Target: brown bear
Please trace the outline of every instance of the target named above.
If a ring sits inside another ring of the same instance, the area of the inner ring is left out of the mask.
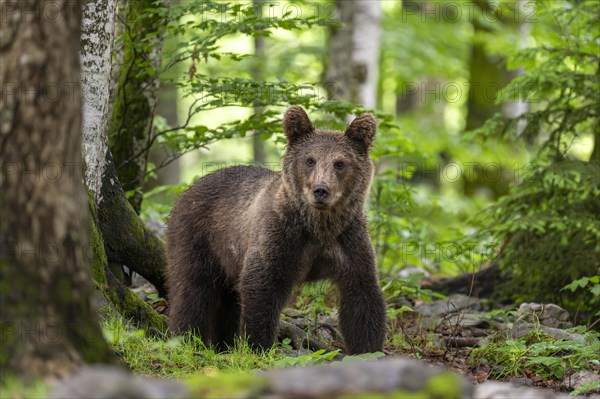
[[[166,236],[168,267],[169,328],[176,333],[192,330],[199,334],[205,342],[216,346],[231,345],[236,335],[246,335],[252,348],[269,348],[275,341],[280,313],[290,296],[294,285],[306,281],[329,279],[340,288],[340,328],[350,354],[382,351],[385,334],[385,308],[384,299],[378,283],[374,252],[369,236],[364,208],[374,168],[368,152],[376,131],[376,119],[369,113],[356,118],[344,132],[316,130],[303,109],[294,105],[284,113],[283,128],[288,141],[281,173],[250,166],[238,166],[221,169],[198,180],[179,198],[170,215]]]

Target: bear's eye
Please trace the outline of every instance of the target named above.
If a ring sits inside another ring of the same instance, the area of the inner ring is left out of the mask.
[[[336,161],[334,164],[334,168],[337,170],[342,170],[346,167],[345,166],[344,162],[340,161]]]
[[[310,167],[314,166],[316,163],[316,161],[312,158],[308,158],[306,161],[306,165]]]

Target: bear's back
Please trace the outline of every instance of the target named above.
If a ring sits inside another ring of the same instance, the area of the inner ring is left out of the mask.
[[[234,166],[221,169],[203,177],[197,181],[181,195],[172,210],[168,225],[195,221],[194,225],[201,219],[215,219],[214,223],[223,224],[229,216],[238,211],[247,209],[264,188],[272,184],[277,184],[280,178],[280,174],[261,167],[249,166]]]
[[[262,217],[262,205],[269,193],[277,190],[280,180],[280,173],[259,167],[249,166],[234,166],[221,169],[201,178],[182,194],[173,208],[167,224],[167,247],[172,248],[180,246],[197,246],[200,242],[210,246],[210,250],[226,264],[241,264],[248,241],[254,234],[257,223]],[[228,274],[236,275],[239,270],[228,270]]]

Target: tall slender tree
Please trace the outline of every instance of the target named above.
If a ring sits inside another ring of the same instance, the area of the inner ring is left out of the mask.
[[[114,107],[109,135],[109,140],[114,161],[121,184],[126,193],[133,193],[127,198],[139,215],[143,195],[141,189],[144,182],[153,133],[153,120],[158,97],[159,80],[157,71],[160,66],[163,36],[161,32],[162,19],[155,13],[150,13],[145,10],[156,3],[148,0],[125,1],[124,14],[124,23],[120,43],[122,43],[122,61],[115,96]]]
[[[255,56],[251,71],[252,79],[257,82],[264,81],[264,74],[266,59],[265,38],[259,35],[254,37],[254,54]],[[255,130],[252,136],[253,156],[253,161],[259,164],[264,164],[266,161],[265,145],[262,139],[260,130]],[[262,19],[262,11],[264,0],[253,0],[253,5],[256,15],[259,15]],[[254,109],[255,114],[259,114],[264,111],[264,107],[259,106],[255,106]]]
[[[348,1],[338,0],[336,4],[337,14],[342,25],[341,27],[333,27],[330,32],[329,45],[329,57],[325,80],[329,98],[355,102],[367,107],[376,107],[380,46],[380,38],[382,10],[380,1]]]
[[[90,226],[92,267],[96,287],[115,307],[125,318],[134,320],[138,325],[164,329],[166,323],[155,311],[122,283],[122,265],[126,265],[147,277],[163,294],[162,273],[164,262],[162,242],[147,230],[127,200],[119,182],[108,145],[108,134],[111,111],[110,102],[110,88],[112,69],[112,55],[115,24],[116,0],[84,0],[83,5],[81,60],[81,77],[83,108],[83,153],[85,173],[85,182],[90,194]],[[134,235],[131,231],[138,231],[144,234]]]

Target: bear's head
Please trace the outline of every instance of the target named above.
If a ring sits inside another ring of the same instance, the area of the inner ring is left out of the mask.
[[[288,141],[288,147],[283,159],[283,170],[284,184],[288,185],[296,198],[316,210],[325,211],[358,203],[364,203],[370,184],[373,173],[373,164],[369,156],[369,149],[375,136],[377,123],[373,115],[366,113],[353,120],[344,132],[315,129],[305,111],[300,106],[292,106],[286,112],[283,122],[283,129]]]

